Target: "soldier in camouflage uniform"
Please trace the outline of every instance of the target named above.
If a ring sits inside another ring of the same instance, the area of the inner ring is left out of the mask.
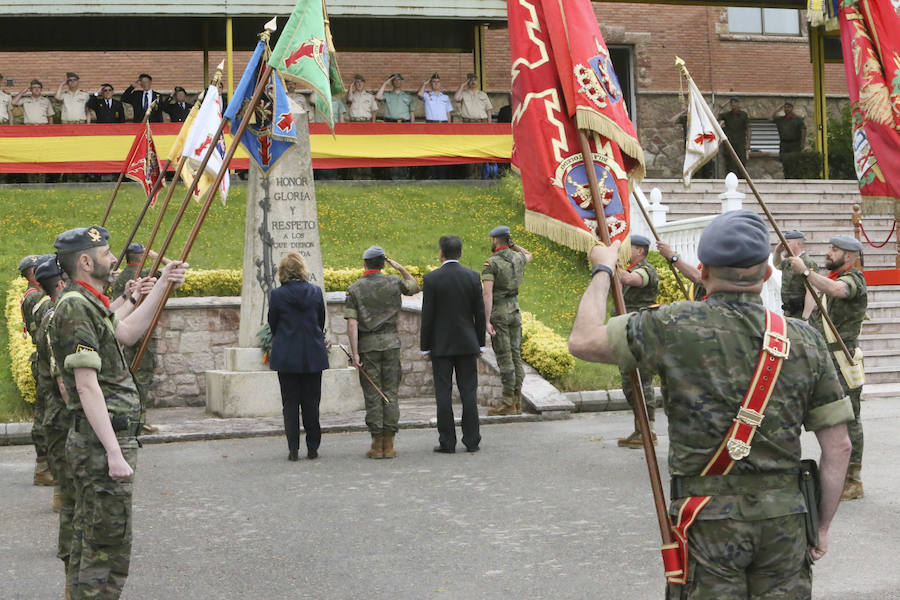
[[[33,343],[39,321],[35,321],[34,311],[37,306],[46,300],[46,295],[34,277],[35,269],[44,257],[36,255],[29,255],[22,259],[19,264],[18,269],[22,277],[28,281],[28,286],[21,300],[20,305],[24,327],[23,335],[30,335]],[[32,440],[35,446],[36,458],[33,480],[33,484],[39,486],[49,486],[55,484],[48,463],[45,438],[43,426],[44,402],[43,398],[36,397],[33,407],[33,415]],[[37,380],[36,364],[37,356],[36,352],[29,357],[33,377]]]
[[[45,399],[44,424],[48,461],[54,478],[57,483],[54,496],[54,510],[60,513],[57,555],[67,568],[70,553],[75,497],[74,485],[65,454],[65,446],[71,420],[71,416],[61,393],[57,378],[59,374],[52,357],[48,332],[56,301],[66,284],[65,277],[56,261],[56,257],[52,254],[52,259],[41,263],[36,270],[35,277],[50,299],[42,307],[40,321],[35,337],[38,357],[37,366],[36,396]]]
[[[510,229],[506,226],[497,226],[490,233],[493,254],[484,263],[481,276],[487,325],[486,329],[491,338],[491,344],[495,354],[503,388],[501,406],[490,408],[487,415],[512,415],[521,413],[521,391],[524,378],[524,366],[521,356],[522,334],[522,322],[518,299],[518,291],[523,282],[525,267],[532,259],[531,253],[510,240]]]
[[[620,280],[622,284],[626,312],[630,313],[656,304],[659,288],[659,277],[656,268],[647,261],[650,241],[647,237],[635,234],[631,236],[631,250],[630,265],[624,271],[620,271]],[[652,442],[657,443],[657,437],[653,429],[655,421],[655,400],[652,382],[653,372],[641,369],[640,374],[643,392],[651,427]],[[642,437],[636,422],[633,433],[626,437],[618,439],[618,446],[639,449],[643,447]],[[629,406],[634,406],[635,394],[629,372],[620,368],[622,388]]]
[[[134,377],[141,400],[142,433],[157,433],[157,428],[147,423],[146,418],[146,410],[151,405],[150,388],[152,384],[156,365],[156,357],[158,341],[154,335],[150,340],[139,367],[134,373]],[[144,251],[144,246],[136,241],[128,246],[126,253],[126,266],[119,273],[110,289],[110,298],[117,298],[125,296],[126,285],[128,281],[137,279],[136,270],[138,264]],[[140,343],[122,349],[127,362],[131,364],[140,346]],[[149,268],[145,268],[139,277],[144,278],[149,277]],[[158,253],[151,251],[149,257],[155,259]],[[161,263],[166,264],[170,262],[168,258],[163,258]]]
[[[365,269],[363,276],[348,287],[344,315],[348,322],[348,334],[354,366],[360,370],[359,377],[364,395],[366,410],[366,423],[372,437],[372,444],[365,456],[376,459],[396,457],[394,438],[398,430],[399,416],[398,393],[401,376],[401,345],[397,322],[402,303],[401,295],[414,295],[420,291],[416,281],[401,264],[386,257],[381,246],[371,246],[362,255]],[[390,276],[382,273],[385,262],[398,271],[402,277]],[[387,403],[363,374],[363,369],[391,402]]]
[[[661,240],[657,242],[657,249],[661,255],[665,258],[682,274],[689,280],[689,300],[696,301],[704,300],[707,294],[706,290],[702,282],[700,269],[702,265],[695,267],[687,263],[666,243]]]
[[[591,249],[594,276],[579,306],[569,343],[572,354],[585,360],[654,370],[666,384],[664,401],[669,423],[669,471],[673,479],[670,513],[675,518],[689,496],[711,497],[687,533],[688,562],[685,585],[669,584],[667,598],[722,600],[726,598],[811,598],[811,562],[826,554],[829,528],[837,508],[851,446],[845,425],[854,419],[851,404],[842,392],[824,340],[808,325],[799,319],[786,319],[789,348],[747,455],[732,462],[729,473],[705,478],[701,473],[724,441],[753,377],[762,349],[766,315],[760,295],[764,279],[769,276],[769,235],[764,222],[754,212],[742,210],[719,214],[702,234],[697,253],[704,266],[701,275],[710,294],[704,302],[682,302],[612,318],[605,324],[605,308],[619,244]],[[819,520],[817,544],[808,546],[804,520],[806,508],[798,483],[801,454],[801,427],[815,432],[821,449]]]
[[[782,284],[781,289],[782,309],[786,317],[803,318],[805,300],[807,291],[802,277],[791,270],[789,258],[780,242],[774,252],[776,258],[778,262],[778,269],[782,271]],[[791,251],[802,260],[806,268],[815,273],[818,268],[816,263],[804,249],[805,235],[797,229],[783,232]]]
[[[178,286],[184,279],[185,265],[175,262],[169,264],[143,304],[136,311],[132,302],[123,302],[115,314],[110,308],[110,299],[101,293],[116,261],[108,245],[108,232],[98,225],[64,232],[55,240],[60,265],[71,280],[56,303],[49,329],[50,346],[68,397],[72,419],[66,443],[66,454],[75,487],[75,504],[68,570],[69,590],[75,600],[119,598],[129,571],[132,527],[132,478],[136,464],[140,418],[140,402],[136,386],[120,348],[135,343],[146,331],[156,310],[164,300],[168,282]]]
[[[831,248],[826,252],[825,267],[831,272],[826,276],[816,273],[799,258],[790,259],[793,272],[809,281],[813,288],[822,293],[822,301],[842,340],[852,355],[858,353],[860,364],[862,360],[858,340],[867,305],[867,288],[863,272],[856,266],[862,249],[862,244],[851,236],[839,235],[830,239]],[[860,403],[862,392],[862,380],[848,383],[847,374],[840,363],[847,360],[836,339],[830,339],[831,333],[813,302],[810,298],[807,302],[807,312],[811,311],[809,322],[828,342],[828,349],[839,376],[843,391],[851,400],[855,419],[847,426],[853,447],[842,499],[849,500],[863,497],[863,487],[861,473],[864,440],[860,416]]]

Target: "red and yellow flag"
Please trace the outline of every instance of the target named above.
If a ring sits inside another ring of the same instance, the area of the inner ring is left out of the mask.
[[[159,178],[163,176],[162,185],[156,190],[149,206],[154,206],[160,188],[165,185],[165,179],[160,166],[159,159],[148,122],[144,122],[144,127],[135,139],[125,173],[126,177],[140,183],[148,197]]]
[[[594,210],[583,158],[580,151],[577,129],[587,130],[604,211],[603,219],[613,240],[626,238],[629,230],[629,182],[641,180],[644,174],[643,153],[633,124],[628,116],[623,94],[589,0],[508,0],[509,32],[511,48],[513,86],[513,163],[521,172],[525,197],[527,229],[575,249],[589,249],[594,243],[598,219]]]
[[[900,216],[900,88],[900,18],[889,0],[841,0],[839,16],[845,69],[852,108],[854,161],[864,206],[871,212],[881,214],[889,210]]]

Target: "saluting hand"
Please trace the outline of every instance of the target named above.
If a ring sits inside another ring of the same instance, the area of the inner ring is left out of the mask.
[[[385,261],[394,269],[399,271],[399,264],[391,258],[385,257]]]

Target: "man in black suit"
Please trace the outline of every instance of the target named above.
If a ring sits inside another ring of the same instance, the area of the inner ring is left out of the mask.
[[[186,100],[186,93],[183,87],[179,86],[175,86],[173,95],[169,97],[162,107],[162,110],[168,114],[171,122],[184,122],[191,110],[193,105]]]
[[[146,73],[142,73],[136,82],[129,86],[122,95],[122,101],[131,105],[133,109],[133,122],[138,123],[143,121],[146,112],[153,102],[159,99],[160,94],[152,90],[152,77]],[[150,122],[163,122],[162,113],[158,104],[151,113],[149,119]],[[138,85],[142,89],[135,89]]]
[[[439,445],[434,448],[435,452],[455,453],[456,435],[451,401],[452,375],[455,372],[462,403],[462,440],[468,452],[478,452],[480,439],[477,403],[477,358],[485,349],[486,320],[482,289],[478,273],[459,264],[463,244],[458,236],[442,236],[439,241],[442,266],[424,277],[424,287],[420,347],[423,354],[431,356],[437,408],[437,426],[439,434]]]
[[[101,85],[99,92],[91,96],[86,103],[86,107],[94,111],[96,118],[93,122],[100,123],[125,123],[125,111],[122,102],[113,98],[114,87],[109,83],[105,83]]]

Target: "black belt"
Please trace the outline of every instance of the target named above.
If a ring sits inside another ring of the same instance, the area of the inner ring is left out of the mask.
[[[410,122],[409,119],[401,119],[383,118],[384,123],[385,122],[392,123],[406,123]]]
[[[140,420],[135,420],[126,416],[119,415],[110,417],[111,426],[118,437],[136,437],[140,431],[141,425]],[[93,428],[87,418],[82,414],[75,414],[72,418],[72,428],[75,432],[84,434],[91,433],[95,433]]]
[[[769,490],[786,489],[796,489],[798,484],[798,474],[794,472],[778,472],[774,473],[765,473],[740,475],[680,476],[671,477],[670,492],[671,499],[684,498],[694,496],[740,495],[757,493]]]

